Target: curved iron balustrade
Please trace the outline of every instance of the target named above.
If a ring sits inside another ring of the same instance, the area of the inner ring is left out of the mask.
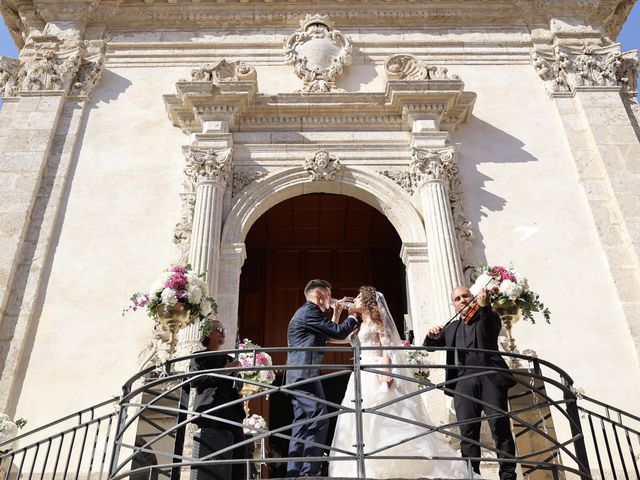
[[[199,416],[237,426],[241,425],[215,415],[226,404],[201,413],[190,410],[189,402],[190,382],[201,375],[236,380],[239,372],[272,369],[281,371],[300,368],[286,365],[240,367],[193,372],[174,371],[195,356],[239,353],[238,349],[214,352],[203,352],[171,360],[158,368],[150,368],[140,372],[126,382],[121,398],[103,402],[0,444],[0,452],[15,440],[30,444],[0,456],[0,480],[17,478],[130,479],[178,478],[185,469],[234,462],[217,458],[239,445],[251,445],[277,438],[288,442],[293,423],[272,429],[258,429],[240,443],[226,446],[202,458],[194,458],[183,449],[189,423]],[[518,453],[516,457],[499,459],[489,454],[478,459],[438,457],[432,459],[464,462],[471,478],[471,460],[480,460],[486,465],[508,462],[517,463],[525,476],[537,472],[547,472],[547,478],[618,479],[639,478],[640,418],[600,402],[577,394],[571,378],[563,370],[544,360],[523,355],[500,353],[506,357],[516,357],[528,363],[529,368],[516,371],[519,388],[536,401],[529,405],[495,414],[508,416],[520,434],[534,435],[542,440],[545,447]],[[345,414],[354,414],[358,433],[354,453],[322,445],[330,454],[345,455],[340,457],[292,458],[283,457],[271,458],[261,452],[242,460],[249,478],[261,470],[261,465],[270,465],[291,460],[322,461],[356,461],[360,478],[366,478],[366,459],[416,459],[421,457],[384,455],[384,450],[394,447],[397,443],[372,452],[365,451],[362,435],[362,414],[367,413],[402,420],[381,410],[386,406],[416,395],[425,396],[427,401],[443,401],[442,392],[451,391],[450,382],[433,383],[382,369],[379,364],[360,364],[360,351],[374,348],[357,346],[351,347],[304,348],[259,348],[252,352],[285,353],[291,350],[352,351],[352,363],[304,367],[322,370],[317,378],[284,385],[269,385],[247,380],[243,382],[260,386],[262,390],[234,403],[280,393],[293,394],[296,387],[305,383],[355,374],[356,404],[360,402],[357,385],[362,371],[404,379],[419,385],[420,389],[371,408],[346,407],[330,401],[317,399],[328,407],[327,420]],[[438,432],[457,439],[462,438],[455,428],[463,423],[454,421],[441,425],[411,422],[423,427],[425,436]],[[569,432],[565,438],[556,438],[544,423],[549,413],[532,423],[527,413],[551,411],[557,430]],[[506,369],[473,366],[472,373],[459,378],[514,372]],[[444,364],[431,364],[427,366],[432,372],[453,368]],[[497,454],[493,444],[481,444],[485,452]],[[384,350],[418,350],[422,347],[397,347]],[[416,369],[415,365],[393,364],[389,367]],[[597,469],[590,470],[589,457],[597,460]],[[445,351],[452,348],[426,348],[428,352]],[[456,349],[462,351],[486,352],[478,349]]]

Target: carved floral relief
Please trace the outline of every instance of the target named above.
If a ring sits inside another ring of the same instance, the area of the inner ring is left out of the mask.
[[[389,57],[385,62],[384,66],[387,77],[391,80],[458,80],[458,75],[453,75],[449,78],[447,68],[429,65],[422,61],[418,60],[415,56],[406,54],[397,54]]]
[[[286,57],[285,63],[292,65],[297,76],[304,81],[302,92],[325,92],[336,91],[341,92],[345,90],[336,88],[335,83],[336,77],[342,73],[343,67],[351,63],[352,41],[333,27],[333,23],[327,15],[314,14],[306,16],[300,23],[300,28],[291,35],[285,39],[283,50]]]

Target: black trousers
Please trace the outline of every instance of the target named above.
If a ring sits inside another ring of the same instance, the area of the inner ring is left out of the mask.
[[[193,453],[194,458],[202,458],[216,451],[240,442],[245,439],[243,431],[240,427],[227,426],[226,428],[202,428],[196,432],[194,436]],[[244,480],[247,478],[246,469],[246,463],[241,462],[232,464],[213,464],[205,466],[196,467],[192,467],[191,471],[190,480]],[[243,446],[211,458],[210,460],[225,460],[236,459],[238,460],[247,458],[247,448]]]
[[[497,387],[486,375],[460,380],[456,383],[455,393],[467,395],[480,400],[503,411],[508,411],[507,387]],[[495,409],[481,404],[471,399],[456,395],[454,401],[457,419],[460,422],[476,419],[460,426],[462,436],[472,440],[479,441],[481,424],[481,414],[483,410],[488,417],[499,412]],[[498,458],[509,458],[515,455],[515,446],[508,417],[502,415],[487,420],[498,452]],[[468,440],[461,439],[461,451],[463,457],[480,457],[481,448]],[[516,480],[515,463],[500,464],[500,480]],[[480,473],[480,461],[473,461],[472,466],[475,473]]]

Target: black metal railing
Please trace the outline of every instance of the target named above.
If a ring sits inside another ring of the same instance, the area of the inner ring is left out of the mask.
[[[631,480],[640,479],[640,417],[628,413],[599,401],[578,393],[579,399],[578,411],[581,419],[585,436],[588,440],[589,456],[594,459],[594,471],[593,478],[599,480],[616,480],[620,479]]]
[[[5,480],[22,478],[27,479],[61,478],[78,480],[82,478],[106,479],[108,475],[108,461],[112,456],[116,423],[118,418],[119,397],[100,403],[20,435],[8,441],[0,443],[0,451],[8,450],[14,443],[25,445],[0,456],[0,479]]]
[[[303,367],[318,370],[318,377],[287,384],[280,378],[272,384],[244,379],[244,384],[256,386],[254,391],[244,398],[201,412],[193,411],[193,380],[205,376],[236,381],[241,372],[273,369],[282,372],[301,367],[292,365],[254,366],[178,372],[194,357],[224,354],[234,355],[248,351],[202,352],[170,361],[157,368],[150,368],[138,373],[125,384],[120,398],[102,403],[17,437],[21,447],[0,457],[0,480],[17,479],[147,479],[170,478],[176,480],[193,468],[214,467],[227,464],[242,464],[247,478],[264,476],[283,477],[281,466],[287,461],[351,462],[357,466],[357,478],[365,478],[371,462],[393,460],[462,463],[472,479],[471,463],[479,459],[484,467],[497,467],[503,463],[514,463],[526,478],[536,472],[547,472],[547,478],[618,479],[639,479],[640,418],[592,399],[579,395],[567,373],[542,359],[520,355],[501,354],[519,359],[528,366],[517,370],[483,367],[468,368],[464,378],[496,374],[513,374],[518,385],[510,389],[510,411],[496,411],[490,416],[508,416],[511,422],[517,445],[517,456],[502,455],[492,442],[481,438],[482,456],[477,458],[462,458],[457,454],[450,456],[393,455],[393,448],[403,442],[430,436],[445,436],[452,445],[463,439],[458,428],[464,423],[451,417],[438,424],[412,419],[407,420],[385,410],[390,405],[415,399],[444,407],[444,392],[453,393],[451,382],[440,380],[449,366],[438,360],[448,348],[430,348],[430,380],[412,375],[421,367],[408,364],[381,365],[361,361],[362,354],[375,348],[355,346],[351,347],[297,348],[292,350],[319,350],[348,353],[353,358],[346,362]],[[245,401],[278,404],[277,412],[291,404],[285,395],[306,395],[297,388],[316,379],[328,385],[346,381],[353,373],[355,389],[353,405],[342,405],[340,396],[314,399],[328,407],[324,419],[332,421],[343,415],[352,415],[356,426],[355,447],[348,449],[322,445],[327,455],[309,458],[287,458],[286,445],[291,439],[291,428],[305,422],[272,421],[269,428],[254,428],[238,443],[221,442],[210,452],[198,458],[192,454],[193,420],[205,418],[236,427],[243,425],[225,418],[220,413],[225,407]],[[362,429],[363,415],[374,415],[419,426],[422,433],[375,450],[367,449]],[[385,375],[413,386],[410,390],[379,404],[362,406],[362,397],[358,386],[363,374]],[[248,352],[264,352],[282,359],[292,348],[261,348]],[[229,452],[243,446],[248,452],[244,458],[230,458]],[[393,347],[386,350],[422,350],[418,347]]]

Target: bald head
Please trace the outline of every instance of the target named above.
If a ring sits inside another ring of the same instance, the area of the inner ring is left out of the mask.
[[[451,295],[451,300],[457,313],[462,310],[470,303],[473,298],[473,296],[468,288],[461,286],[457,286],[452,290]]]

